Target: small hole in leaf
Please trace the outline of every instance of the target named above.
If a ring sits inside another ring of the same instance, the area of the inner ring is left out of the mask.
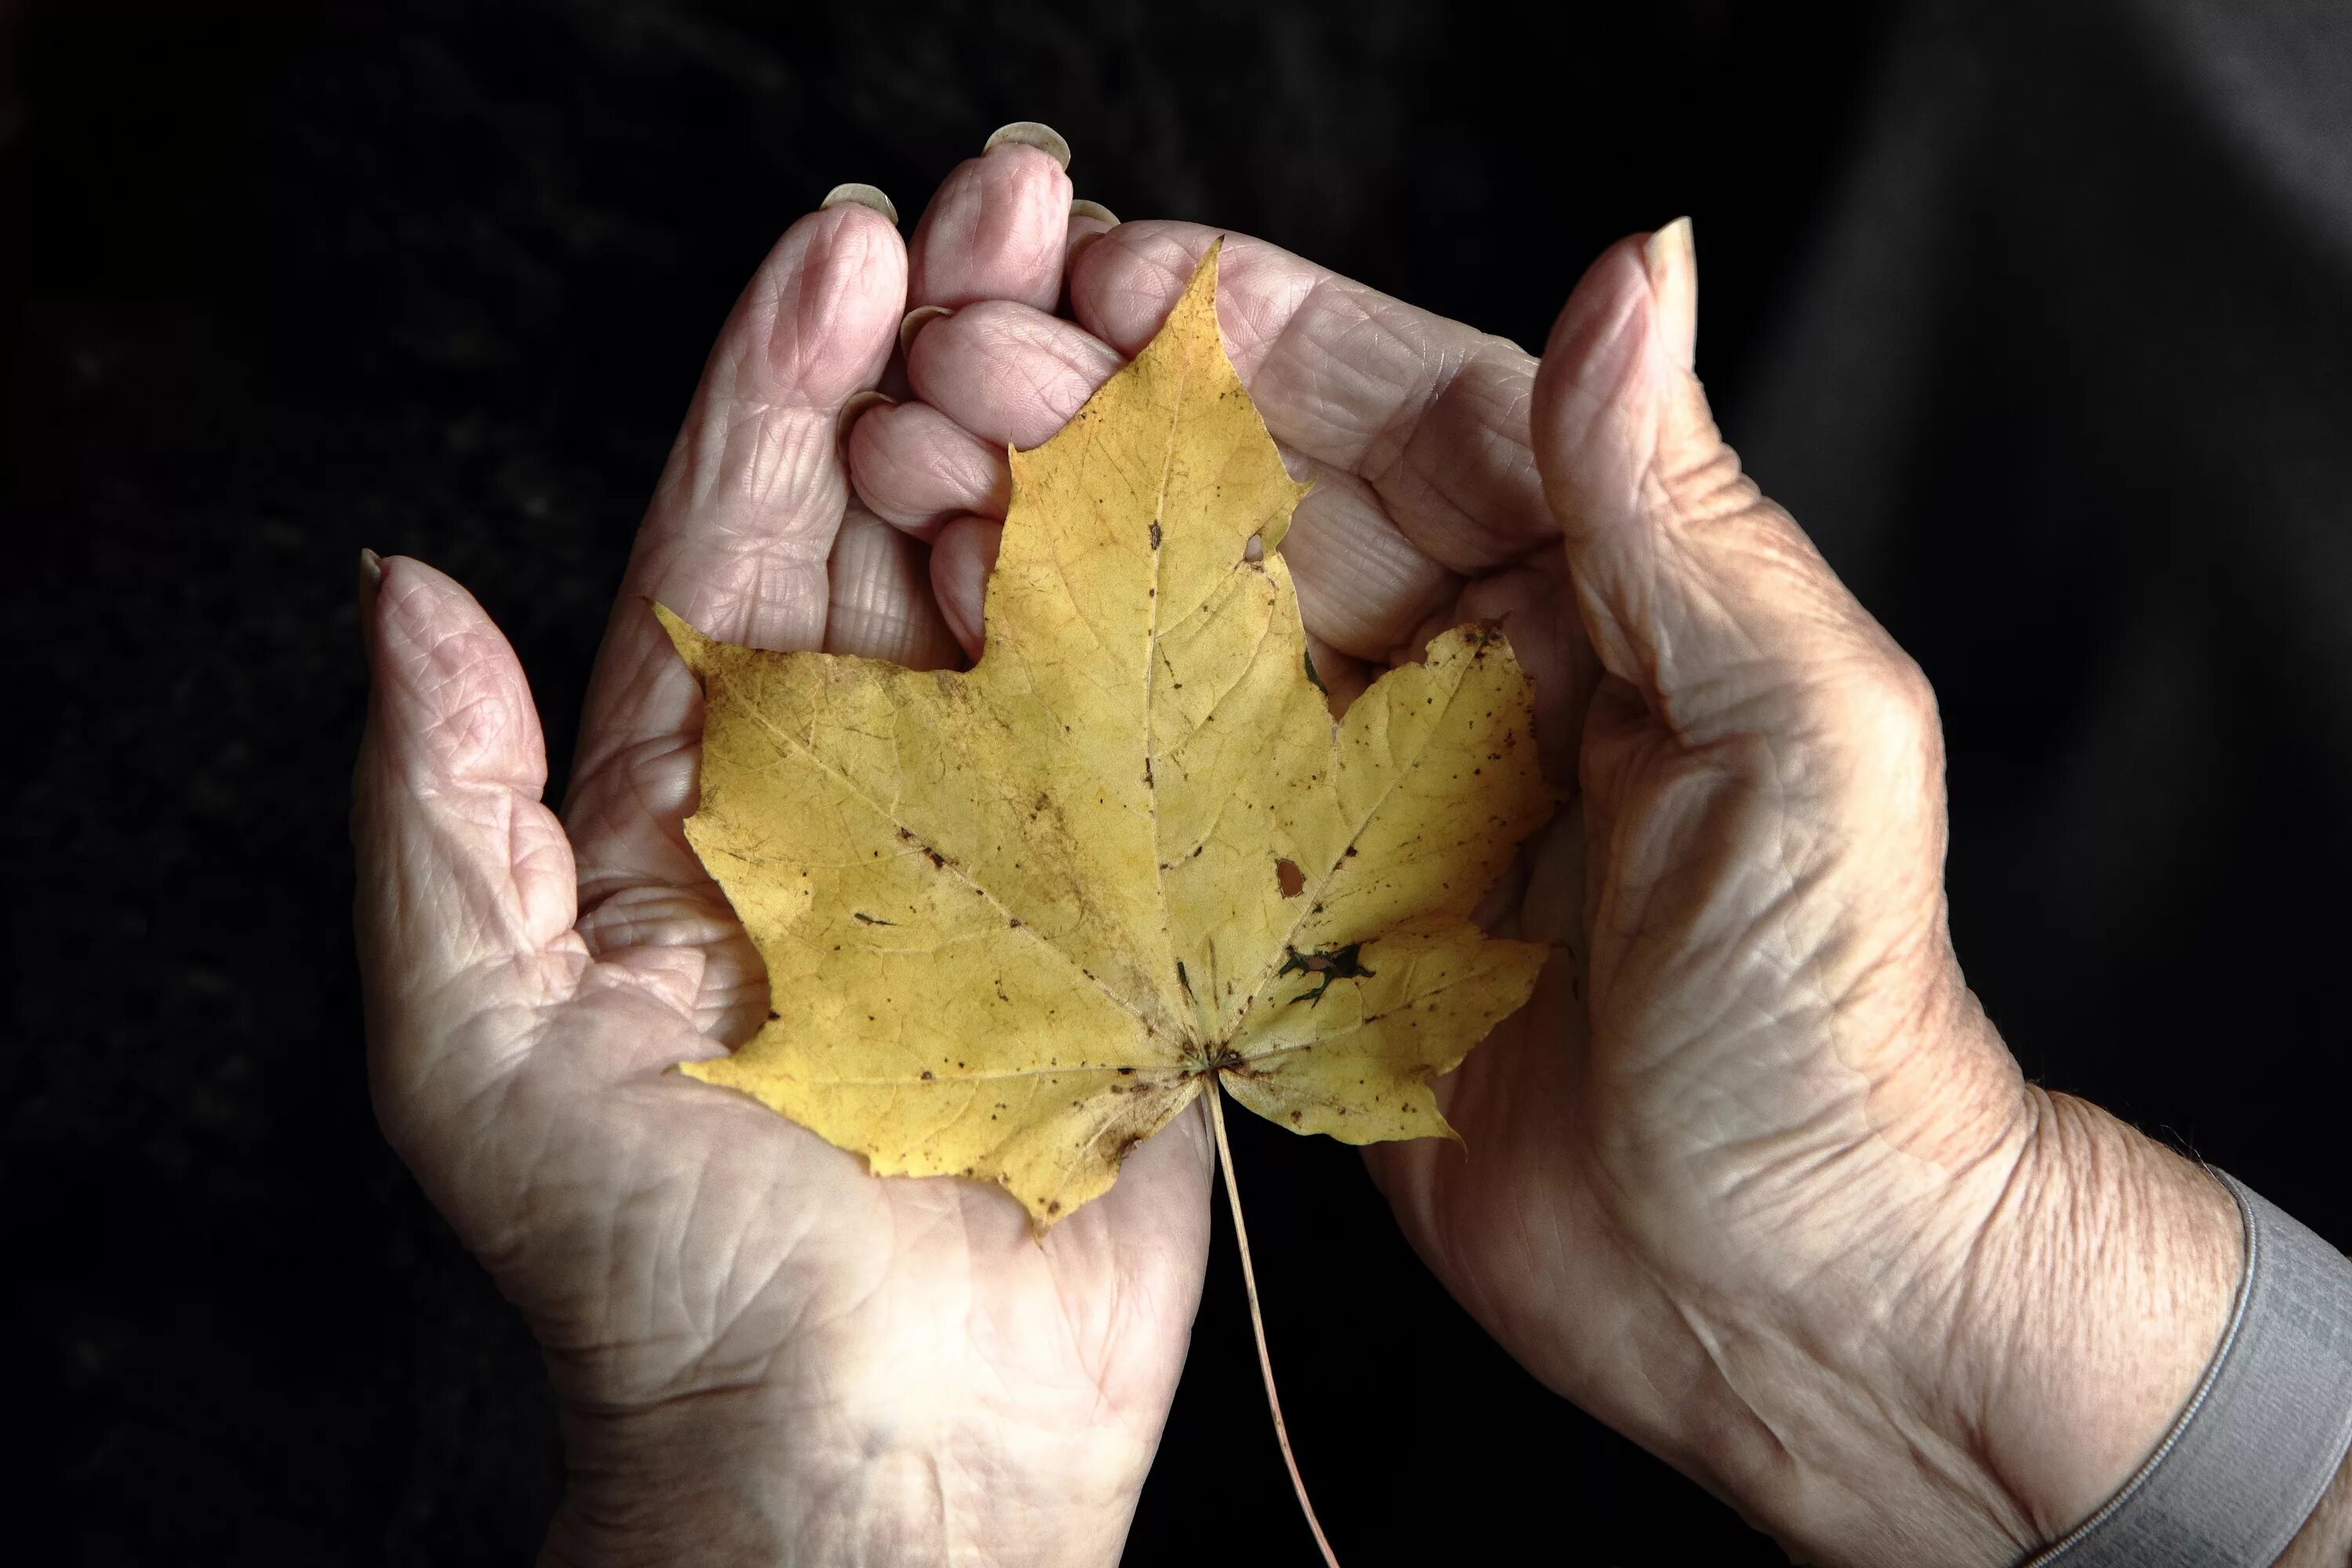
[[[1277,860],[1276,870],[1282,895],[1286,898],[1297,897],[1303,891],[1305,881],[1302,870],[1294,861],[1286,858]]]
[[[1263,555],[1263,541],[1261,535],[1252,534],[1244,545],[1244,561],[1254,563],[1260,561]]]

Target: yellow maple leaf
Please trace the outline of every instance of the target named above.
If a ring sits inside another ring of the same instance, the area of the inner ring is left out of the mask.
[[[1528,996],[1546,950],[1484,935],[1469,912],[1553,804],[1535,762],[1527,681],[1503,637],[1490,628],[1459,628],[1375,682],[1335,724],[1311,672],[1292,583],[1276,548],[1301,494],[1224,353],[1216,323],[1213,249],[1156,338],[1042,447],[1011,454],[1013,499],[985,605],[986,651],[971,671],[919,672],[858,657],[758,652],[706,639],[666,609],[657,612],[707,695],[699,805],[686,832],[766,960],[773,1013],[732,1057],[683,1065],[685,1073],[748,1093],[889,1174],[955,1174],[1003,1184],[1043,1228],[1111,1185],[1123,1157],[1216,1080],[1236,1100],[1283,1125],[1357,1143],[1451,1133],[1428,1086]]]

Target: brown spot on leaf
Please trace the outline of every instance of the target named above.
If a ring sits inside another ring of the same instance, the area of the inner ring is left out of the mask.
[[[1284,858],[1277,860],[1276,869],[1281,894],[1286,899],[1298,896],[1304,889],[1305,879],[1301,868],[1291,858]]]

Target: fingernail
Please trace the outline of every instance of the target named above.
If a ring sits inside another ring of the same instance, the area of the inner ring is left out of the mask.
[[[1675,218],[1651,234],[1643,247],[1645,268],[1654,289],[1665,288],[1675,268],[1687,264],[1693,248],[1693,233],[1691,221],[1687,216]]]
[[[1657,230],[1643,245],[1644,266],[1656,305],[1656,319],[1671,359],[1685,371],[1695,365],[1696,310],[1695,243],[1691,219],[1682,216]]]
[[[895,226],[900,221],[898,210],[887,195],[873,184],[854,182],[836,184],[820,203],[819,211],[843,205],[860,205],[881,214]]]
[[[1051,127],[1036,121],[1017,121],[1003,126],[990,135],[983,146],[983,155],[1001,145],[1011,143],[1028,145],[1044,152],[1066,171],[1072,160],[1072,152],[1067,141]]]
[[[375,606],[383,574],[381,557],[371,549],[362,548],[359,555],[357,594],[359,630],[364,648],[373,637]]]
[[[855,394],[845,402],[838,422],[839,437],[845,441],[857,419],[876,406],[895,406],[898,400],[877,390],[866,389]]]
[[[898,342],[902,356],[909,352],[912,342],[922,328],[931,321],[954,314],[954,308],[936,305],[927,305],[908,312],[898,331]]]
[[[1071,202],[1070,214],[1071,218],[1086,217],[1097,221],[1108,226],[1116,226],[1121,221],[1117,215],[1102,204],[1078,197]]]

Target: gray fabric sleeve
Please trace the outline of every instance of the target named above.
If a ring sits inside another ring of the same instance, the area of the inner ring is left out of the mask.
[[[2197,1390],[2157,1449],[2118,1493],[2082,1525],[2029,1558],[2020,1568],[2271,1568],[2318,1503],[2352,1444],[2352,1264],[2313,1233],[2225,1173],[2214,1172],[2236,1198],[2245,1229],[2245,1262],[2231,1321]]]

